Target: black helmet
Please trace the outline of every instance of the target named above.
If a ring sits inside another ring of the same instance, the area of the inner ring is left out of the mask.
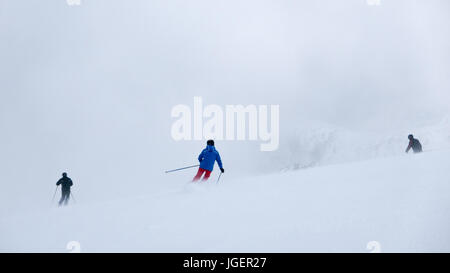
[[[408,137],[409,140],[412,140],[413,139],[413,135],[411,134],[409,134]]]
[[[214,141],[210,139],[210,140],[207,141],[207,145],[212,146],[214,146]]]
[[[64,172],[62,174],[63,177],[66,177],[68,175],[66,174],[68,173]]]

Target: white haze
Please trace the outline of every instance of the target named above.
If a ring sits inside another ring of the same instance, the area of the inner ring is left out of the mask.
[[[204,146],[204,141],[173,141],[170,134],[172,106],[179,104],[193,105],[193,96],[202,96],[205,104],[280,104],[280,149],[276,152],[259,152],[259,142],[219,141],[216,146],[221,153],[227,177],[233,178],[277,171],[290,165],[308,163],[301,154],[296,154],[294,162],[286,162],[292,154],[291,143],[295,136],[311,135],[309,124],[327,124],[326,128],[342,128],[363,136],[374,133],[381,138],[396,136],[398,145],[389,147],[402,152],[406,145],[406,134],[416,128],[430,128],[445,121],[449,114],[450,88],[450,22],[448,1],[381,1],[381,6],[368,6],[365,0],[331,1],[149,1],[83,0],[80,6],[68,6],[65,1],[1,0],[0,5],[0,178],[0,211],[3,215],[13,210],[48,206],[57,180],[64,170],[75,182],[74,192],[79,201],[107,200],[114,197],[152,191],[171,181],[162,171],[196,163],[197,155]],[[363,149],[357,157],[335,156],[329,163],[373,157],[373,153]],[[181,181],[189,181],[193,175],[192,170],[171,175]],[[307,142],[301,150],[309,157],[311,152]],[[359,145],[369,140],[355,138]]]

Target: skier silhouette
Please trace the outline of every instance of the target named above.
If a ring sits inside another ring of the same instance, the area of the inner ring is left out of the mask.
[[[411,133],[410,135],[408,135],[409,142],[408,147],[407,147],[405,152],[408,153],[410,149],[412,149],[414,153],[418,153],[422,152],[422,146],[418,139],[415,139]]]
[[[202,180],[205,181],[209,178],[214,166],[216,160],[222,173],[224,173],[224,171],[221,159],[219,152],[215,149],[213,140],[208,140],[207,142],[207,146],[200,154],[198,158],[199,162],[200,162],[200,166],[196,175],[193,179],[193,181],[198,181],[204,173],[206,173],[205,174]]]
[[[64,202],[64,205],[67,205],[71,194],[70,188],[73,184],[72,180],[68,177],[66,172],[65,171],[62,175],[62,178],[58,180],[59,181],[55,184],[58,186],[61,185],[61,191],[62,195],[60,200],[59,202],[59,206],[61,206]]]

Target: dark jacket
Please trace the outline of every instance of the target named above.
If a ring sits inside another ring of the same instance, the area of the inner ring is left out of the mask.
[[[412,149],[414,153],[418,153],[422,152],[422,146],[419,140],[412,138],[414,139],[411,139],[408,146],[406,150],[406,152],[409,152],[410,149]]]
[[[62,177],[61,180],[60,178],[56,184],[57,186],[60,185],[61,185],[62,189],[62,191],[70,191],[70,188],[73,184],[72,180],[68,177]]]
[[[223,168],[221,159],[219,153],[215,148],[214,146],[207,145],[207,146],[201,153],[198,158],[198,159],[200,163],[200,168],[210,171],[212,171],[215,162],[216,160],[220,168]]]

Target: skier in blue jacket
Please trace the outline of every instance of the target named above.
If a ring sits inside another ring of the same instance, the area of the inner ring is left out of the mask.
[[[205,174],[202,180],[205,181],[209,178],[214,166],[216,160],[222,173],[224,173],[224,171],[221,159],[218,151],[215,149],[213,140],[208,140],[207,142],[207,146],[200,154],[198,158],[199,162],[200,162],[200,166],[196,175],[193,179],[193,181],[198,181],[204,173],[206,173]]]

